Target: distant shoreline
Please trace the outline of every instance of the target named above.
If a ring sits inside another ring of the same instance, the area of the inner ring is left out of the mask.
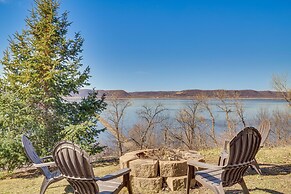
[[[127,92],[123,90],[96,90],[99,96],[105,94],[107,99],[112,99],[116,98],[121,99],[189,99],[187,100],[195,99],[199,96],[203,95],[211,99],[215,99],[217,91],[218,92],[222,90],[204,90],[192,89],[194,90],[171,91],[155,91],[133,92]],[[256,99],[277,100],[283,100],[282,96],[280,92],[272,91],[267,91],[245,90],[223,90],[226,96],[225,99],[231,99],[234,94],[238,94],[238,99]],[[64,98],[68,99],[80,99],[86,97],[93,90],[89,89],[81,89],[78,94],[73,94]]]
[[[164,98],[153,98],[147,97],[149,98],[145,98],[139,97],[141,98],[135,98],[132,97],[128,98],[118,98],[116,99],[123,100],[196,100],[196,98]],[[284,101],[284,98],[236,98],[239,100],[269,100],[280,101]],[[85,97],[66,97],[63,99],[70,100],[80,100]],[[108,97],[104,98],[107,100],[112,100],[117,98]],[[215,100],[218,98],[208,98],[208,100]],[[232,98],[224,98],[228,100],[234,99]]]

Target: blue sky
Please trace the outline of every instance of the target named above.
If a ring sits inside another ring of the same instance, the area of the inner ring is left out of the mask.
[[[242,89],[271,90],[271,80],[273,74],[289,73],[289,80],[291,75],[291,1],[287,0],[200,0],[103,0],[61,0],[61,9],[70,11],[69,18],[73,23],[69,30],[71,34],[80,31],[84,39],[83,64],[91,67],[91,86],[97,89],[123,89],[127,91],[172,90],[197,89]],[[33,0],[0,0],[0,50],[2,59],[2,52],[8,45],[8,36],[24,28],[25,24],[24,20],[33,4]]]

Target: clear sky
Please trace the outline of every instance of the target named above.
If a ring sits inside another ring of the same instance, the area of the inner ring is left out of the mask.
[[[97,89],[123,89],[127,91],[172,90],[197,89],[244,89],[267,90],[272,89],[271,84],[272,74],[288,73],[291,79],[291,0],[283,0],[171,0],[61,0],[61,10],[69,10],[69,21],[74,22],[68,32],[72,33],[80,31],[85,40],[83,50],[84,64],[91,67],[91,86]],[[24,28],[25,24],[24,20],[33,4],[33,0],[0,0],[0,57],[2,58],[2,52],[8,45],[8,36]]]

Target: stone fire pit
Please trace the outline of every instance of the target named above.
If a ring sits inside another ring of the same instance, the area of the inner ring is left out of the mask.
[[[136,151],[127,153],[120,157],[120,168],[131,168],[131,178],[133,190],[140,193],[157,193],[162,190],[168,190],[175,191],[182,190],[186,187],[187,171],[187,159],[193,159],[204,163],[204,158],[197,152],[192,150],[188,151],[175,150],[171,149],[162,148],[160,149],[149,149]]]

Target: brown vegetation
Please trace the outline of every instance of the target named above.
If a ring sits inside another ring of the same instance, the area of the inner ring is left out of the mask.
[[[274,89],[278,91],[288,104],[290,107],[291,105],[291,89],[288,85],[288,79],[287,75],[273,75],[272,81],[273,87]]]

